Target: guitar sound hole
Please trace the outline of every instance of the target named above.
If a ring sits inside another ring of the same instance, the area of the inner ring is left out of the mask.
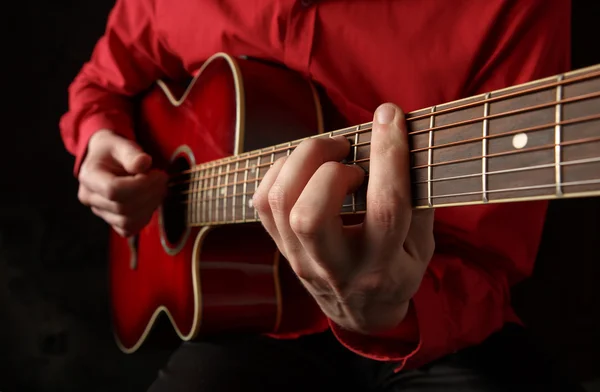
[[[187,171],[190,169],[190,164],[186,156],[180,156],[173,160],[169,169],[170,181],[169,179],[170,186],[162,208],[163,234],[167,241],[171,245],[178,245],[186,233],[187,228],[186,221],[188,206],[187,202],[189,194],[191,174]]]

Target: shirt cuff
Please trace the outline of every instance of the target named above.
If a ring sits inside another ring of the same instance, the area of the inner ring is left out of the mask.
[[[100,130],[107,129],[121,136],[130,140],[134,140],[135,136],[131,124],[131,119],[128,114],[118,111],[113,112],[105,112],[92,114],[83,120],[80,125],[75,156],[74,173],[77,177],[81,164],[86,155],[88,146],[89,140],[93,134]]]

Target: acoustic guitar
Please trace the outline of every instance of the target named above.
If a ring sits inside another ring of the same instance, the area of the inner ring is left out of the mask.
[[[284,298],[306,296],[262,226],[251,199],[267,169],[280,157],[290,154],[303,139],[344,135],[352,145],[345,163],[361,165],[368,173],[371,122],[325,132],[321,97],[313,84],[292,71],[255,61],[217,53],[206,61],[187,86],[159,82],[139,99],[136,136],[140,145],[154,158],[154,165],[170,172],[169,193],[147,226],[135,237],[123,238],[113,231],[110,238],[110,291],[114,331],[119,348],[126,353],[134,352],[143,344],[162,312],[166,314],[180,340],[191,340],[202,334],[232,331],[279,332],[294,309]],[[495,203],[600,196],[600,65],[411,112],[406,114],[410,144],[413,203],[416,209]],[[365,212],[367,182],[344,201],[339,214],[357,216]]]

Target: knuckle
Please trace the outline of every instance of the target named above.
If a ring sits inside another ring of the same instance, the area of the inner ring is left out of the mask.
[[[85,181],[86,177],[87,179],[88,167],[88,162],[85,158],[81,165],[77,179],[81,182]]]
[[[268,197],[265,197],[264,192],[260,191],[259,191],[254,194],[254,195],[251,200],[252,201],[252,205],[250,205],[254,208],[259,212],[263,213],[267,211],[269,207]]]
[[[369,207],[370,209],[369,214],[370,212],[374,219],[383,229],[394,229],[398,224],[400,219],[402,219],[402,210],[399,204],[395,202],[388,197],[380,197],[375,199]]]
[[[311,153],[318,153],[323,152],[327,149],[328,139],[316,138],[312,139],[307,139],[303,141],[299,144],[298,149],[302,149],[307,151]]]
[[[134,232],[127,230],[123,230],[122,233],[123,233],[123,237],[130,237],[136,234],[134,233],[136,232]]]
[[[124,229],[128,227],[130,224],[130,219],[128,219],[128,217],[124,215],[117,215],[114,219],[113,225],[120,228],[120,229]]]
[[[90,207],[92,208],[90,208],[93,214],[99,217],[101,217],[101,215],[100,211],[96,208],[92,206]]]
[[[114,203],[114,207],[113,208],[115,213],[121,215],[126,215],[130,210],[130,208],[126,205],[122,203]]]
[[[132,223],[128,223],[123,226],[120,227],[125,236],[130,236],[136,233],[136,228]]]
[[[117,184],[113,181],[108,181],[103,184],[103,191],[106,198],[110,200],[115,200],[118,196],[118,195],[119,190]]]
[[[313,281],[315,276],[315,274],[308,268],[303,267],[305,266],[297,266],[294,268],[294,272],[299,279],[306,281]]]
[[[320,166],[319,170],[326,173],[330,176],[337,178],[344,175],[345,174],[344,169],[345,169],[344,165],[338,162],[332,161],[327,161]]]
[[[88,195],[85,189],[81,186],[80,186],[78,190],[77,197],[80,202],[87,205],[88,201]]]
[[[289,261],[295,275],[299,278],[304,281],[311,282],[315,282],[318,277],[313,268],[311,268],[309,264],[303,262],[293,257],[290,257]]]
[[[288,157],[286,155],[275,160],[272,166],[273,167],[278,166],[282,166],[286,161]]]
[[[319,232],[321,225],[319,220],[311,214],[303,209],[298,208],[294,208],[291,212],[289,217],[291,229],[298,235],[304,237],[315,237]]]
[[[282,186],[276,183],[271,188],[268,193],[268,203],[270,207],[273,212],[282,212],[287,209],[286,194]]]

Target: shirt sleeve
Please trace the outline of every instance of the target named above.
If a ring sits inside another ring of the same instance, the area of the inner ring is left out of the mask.
[[[74,171],[76,175],[85,154],[88,141],[92,134],[101,129],[109,129],[125,137],[133,139],[132,108],[131,98],[149,87],[152,83],[161,78],[174,78],[185,74],[180,60],[163,45],[156,27],[154,0],[117,0],[109,15],[105,31],[96,44],[90,58],[82,67],[69,87],[68,96],[69,109],[61,118],[59,127],[66,149],[75,156]]]
[[[412,299],[407,317],[395,329],[374,335],[363,335],[344,330],[330,320],[330,327],[340,342],[353,351],[373,359],[398,363],[396,370],[417,367],[466,347],[478,344],[509,321],[520,322],[511,306],[510,289],[514,284],[531,275],[536,258],[548,203],[544,201],[537,201],[437,209],[436,214],[436,251],[423,278],[419,289]],[[531,7],[528,2],[518,2],[516,17],[507,18],[503,25],[492,28],[485,46],[478,55],[469,85],[465,86],[464,96],[469,96],[565,72],[570,70],[570,6],[568,0]]]

